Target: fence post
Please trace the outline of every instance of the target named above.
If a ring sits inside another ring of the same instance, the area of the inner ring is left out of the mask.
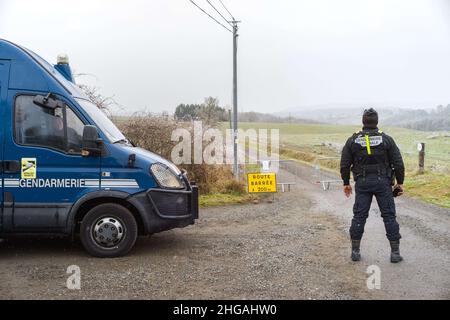
[[[420,143],[418,144],[419,158],[419,174],[423,174],[424,172],[425,153],[425,143]]]

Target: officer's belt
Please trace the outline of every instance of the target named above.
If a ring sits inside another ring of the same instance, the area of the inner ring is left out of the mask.
[[[374,164],[372,165],[361,165],[359,169],[360,170],[356,170],[358,175],[364,175],[373,174],[389,176],[391,175],[391,169],[386,167],[379,164]]]
[[[363,172],[363,174],[365,173],[366,175],[370,173],[374,173],[382,175],[387,175],[389,174],[391,170],[385,167],[378,164],[365,164],[367,165],[362,165],[361,168]]]

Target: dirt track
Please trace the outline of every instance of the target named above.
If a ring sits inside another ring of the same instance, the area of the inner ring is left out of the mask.
[[[15,239],[0,243],[0,297],[8,299],[27,298],[73,299],[136,298],[149,299],[162,298],[263,299],[267,298],[306,299],[347,299],[450,298],[450,270],[449,251],[450,212],[406,198],[398,202],[402,236],[402,253],[406,260],[397,266],[388,262],[389,251],[381,219],[376,210],[372,210],[362,247],[364,259],[359,263],[350,262],[347,231],[350,220],[352,200],[345,199],[337,187],[324,192],[315,184],[310,183],[308,168],[302,167],[298,173],[303,179],[285,173],[283,179],[298,183],[291,192],[277,195],[274,202],[206,209],[201,211],[201,218],[197,224],[188,228],[169,231],[139,240],[136,247],[129,256],[116,259],[98,259],[87,256],[79,245],[72,245],[64,240]],[[74,264],[81,267],[81,290],[66,289],[66,267]],[[369,290],[366,285],[366,267],[375,264],[381,268],[381,290]]]

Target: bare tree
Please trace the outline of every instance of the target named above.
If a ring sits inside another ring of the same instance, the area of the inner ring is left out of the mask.
[[[111,111],[111,107],[114,106],[118,106],[117,102],[114,100],[113,96],[105,96],[100,93],[98,87],[81,84],[79,85],[78,85],[87,96],[97,107],[105,112],[109,113]]]
[[[228,121],[228,115],[226,109],[219,106],[219,99],[211,97],[206,97],[198,112],[198,115],[200,119],[204,121],[207,125],[214,126],[220,121]]]
[[[77,85],[96,106],[100,109],[106,113],[110,115],[111,111],[111,107],[115,106],[116,108],[121,106],[115,101],[113,96],[105,96],[100,93],[100,89],[97,87],[84,84],[77,84]],[[94,74],[86,73],[73,73],[74,78],[79,78],[83,76],[89,76],[95,78],[97,81],[98,79]]]

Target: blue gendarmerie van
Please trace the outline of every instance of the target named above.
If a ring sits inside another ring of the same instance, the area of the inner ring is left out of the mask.
[[[133,146],[109,119],[74,83],[67,59],[62,55],[54,67],[32,51],[0,38],[0,117],[2,125],[0,132],[1,191],[0,236],[45,234],[70,236],[73,240],[78,233],[84,247],[90,254],[100,257],[114,257],[127,254],[133,247],[138,236],[190,225],[198,218],[198,187],[188,181],[186,174],[169,161],[149,151]]]

